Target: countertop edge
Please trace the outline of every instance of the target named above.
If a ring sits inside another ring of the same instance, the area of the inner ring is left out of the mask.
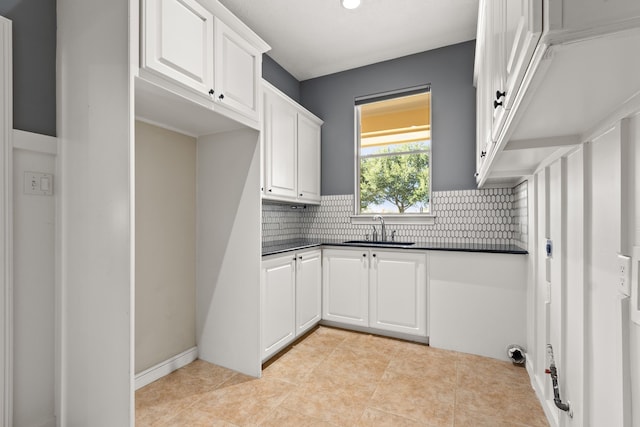
[[[358,244],[335,242],[319,242],[297,243],[292,242],[290,247],[283,243],[276,249],[271,250],[263,248],[262,255],[263,257],[285,253],[295,251],[303,250],[316,247],[328,247],[377,248],[383,250],[391,249],[396,250],[429,251],[471,252],[480,253],[511,254],[516,255],[527,255],[528,251],[516,246],[507,248],[475,247],[431,246],[427,243],[417,243],[417,245],[396,247],[378,246],[362,244]]]

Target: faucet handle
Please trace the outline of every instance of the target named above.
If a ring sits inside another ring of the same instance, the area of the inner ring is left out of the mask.
[[[378,236],[377,231],[375,225],[372,224],[373,231],[372,234],[372,241],[376,241],[378,240]]]

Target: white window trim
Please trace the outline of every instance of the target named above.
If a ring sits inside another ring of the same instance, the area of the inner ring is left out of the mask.
[[[360,158],[359,154],[360,116],[360,112],[358,105],[354,105],[354,210],[354,214],[350,216],[351,224],[358,224],[367,225],[379,223],[379,221],[374,221],[372,216],[379,215],[383,216],[386,224],[398,225],[407,224],[413,224],[434,225],[436,216],[433,213],[433,187],[430,188],[430,200],[429,205],[430,209],[430,213],[407,213],[403,214],[391,213],[387,214],[375,213],[367,213],[363,214],[359,213],[360,193]],[[433,144],[431,143],[429,151],[429,163],[430,185],[433,186]],[[404,92],[409,91],[418,87],[388,92],[387,94],[396,94],[400,95]],[[428,87],[432,97],[433,92],[430,84],[424,86]],[[432,108],[430,108],[430,114],[429,123],[432,123]],[[384,94],[371,95],[371,97],[377,97]]]

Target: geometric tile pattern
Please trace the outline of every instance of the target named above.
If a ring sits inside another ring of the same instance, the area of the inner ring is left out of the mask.
[[[520,426],[549,426],[531,385],[526,369],[503,361],[439,349],[419,344],[325,327],[320,327],[264,368],[262,378],[256,379],[198,360],[135,392],[136,426],[350,426]]]
[[[527,238],[527,188],[526,182],[514,188],[506,188],[432,192],[432,203],[435,225],[389,225],[388,231],[395,230],[397,239],[433,243],[456,243],[513,244],[526,248]],[[332,195],[322,197],[320,206],[307,206],[303,209],[292,209],[291,205],[279,204],[263,201],[262,223],[263,227],[263,243],[299,238],[318,239],[362,239],[371,232],[371,225],[352,225],[350,218],[354,210],[354,195]]]
[[[528,244],[528,182],[526,181],[513,188],[514,196],[514,200],[512,213],[514,224],[513,243],[523,248],[527,248]]]

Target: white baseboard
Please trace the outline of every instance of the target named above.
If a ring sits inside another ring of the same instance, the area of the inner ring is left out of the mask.
[[[135,375],[135,389],[137,390],[163,377],[180,368],[185,366],[194,361],[198,358],[198,351],[197,347],[193,347],[140,373]]]

